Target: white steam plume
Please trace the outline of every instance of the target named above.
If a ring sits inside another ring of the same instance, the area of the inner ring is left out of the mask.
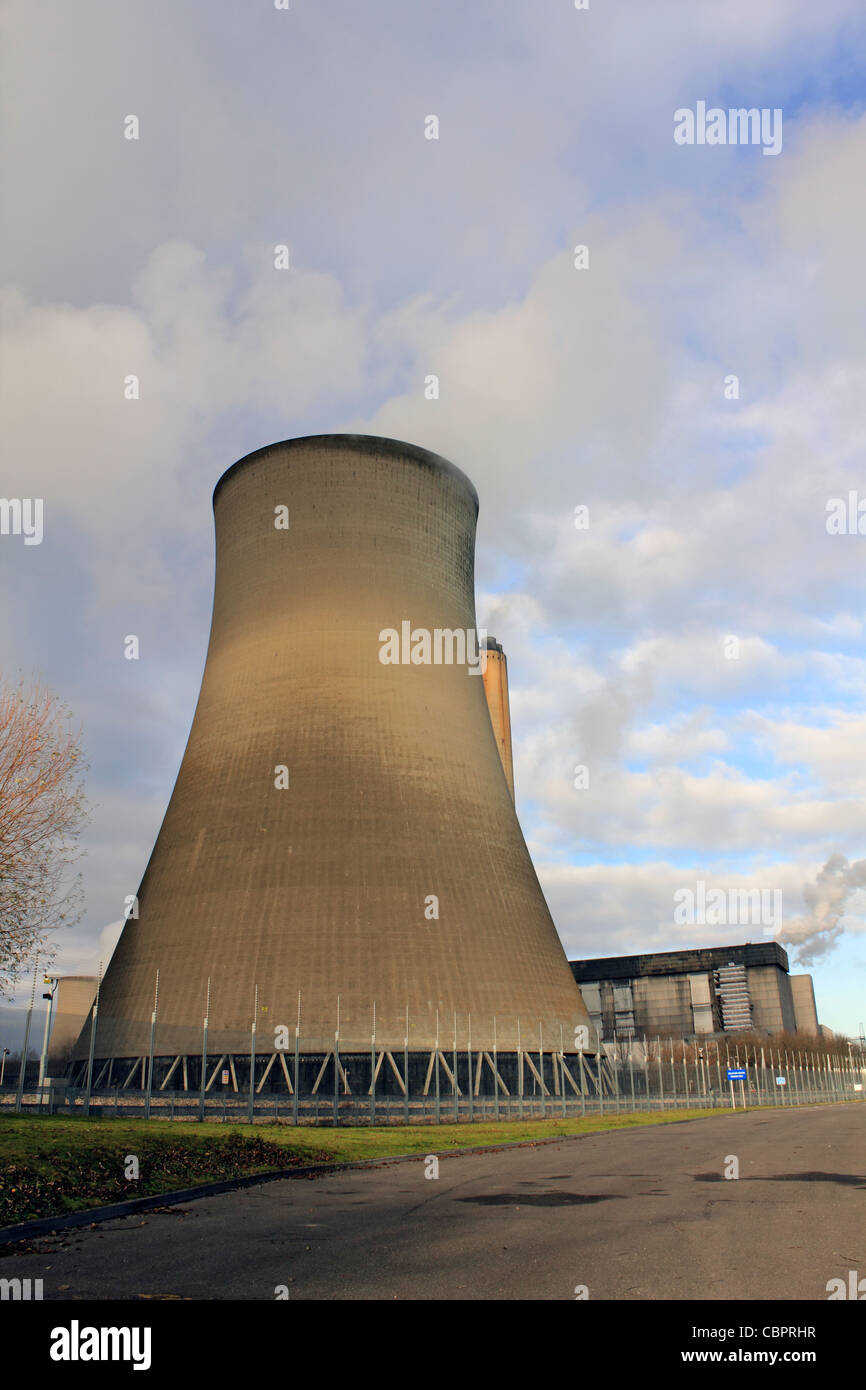
[[[844,915],[848,901],[859,889],[866,888],[866,858],[850,863],[842,853],[833,853],[818,873],[814,883],[804,885],[803,894],[808,910],[807,915],[792,921],[779,933],[778,939],[796,946],[798,961],[807,964],[826,954],[835,946],[845,930],[838,923]]]

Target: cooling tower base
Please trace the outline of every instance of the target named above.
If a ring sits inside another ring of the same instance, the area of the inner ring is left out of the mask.
[[[153,1098],[206,1096],[207,1100],[286,1097],[314,1103],[335,1098],[375,1098],[424,1102],[436,1098],[500,1097],[504,1099],[572,1099],[615,1091],[592,1053],[544,1051],[497,1052],[487,1048],[417,1051],[372,1048],[363,1052],[284,1052],[256,1053],[251,1086],[250,1053],[208,1053],[204,1067],[202,1054],[149,1057],[99,1058],[92,1063],[75,1061],[66,1069],[69,1088],[87,1093],[93,1099],[146,1094]]]

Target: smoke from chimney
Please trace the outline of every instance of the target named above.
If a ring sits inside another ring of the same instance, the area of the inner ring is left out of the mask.
[[[859,889],[866,888],[866,858],[852,863],[841,853],[833,853],[818,873],[815,882],[804,885],[803,894],[808,910],[808,914],[789,923],[779,935],[778,940],[795,946],[799,963],[808,964],[825,955],[836,945],[845,930],[838,923],[844,915],[848,901]]]

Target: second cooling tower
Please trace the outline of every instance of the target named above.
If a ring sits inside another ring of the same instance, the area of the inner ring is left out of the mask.
[[[138,895],[138,918],[127,921],[100,992],[97,1056],[134,1057],[148,1051],[158,970],[157,1055],[195,1053],[207,1014],[211,1050],[249,1050],[251,1018],[257,1020],[257,1051],[272,1052],[276,1027],[299,1023],[305,1049],[332,1047],[336,1029],[341,1050],[369,1048],[374,1008],[377,1043],[403,1047],[422,1050],[470,1023],[477,1044],[510,1047],[539,1035],[571,1047],[575,1028],[589,1021],[539,885],[513,806],[485,699],[477,649],[473,570],[478,496],[456,467],[423,449],[379,437],[336,435],[293,440],[258,450],[228,470],[215,489],[216,577],[211,635],[201,693],[176,785]],[[86,1056],[86,1029],[77,1053]]]

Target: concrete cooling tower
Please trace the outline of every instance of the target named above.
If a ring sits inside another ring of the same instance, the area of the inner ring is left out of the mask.
[[[227,470],[215,488],[216,574],[211,634],[200,694],[179,776],[133,908],[101,986],[94,1050],[98,1065],[145,1058],[153,1041],[157,1081],[172,1067],[192,1079],[207,1017],[207,1053],[241,1069],[252,1048],[263,1071],[297,1029],[301,1054],[324,1059],[337,1042],[341,1056],[391,1048],[418,1054],[472,1038],[474,1047],[575,1049],[575,1030],[590,1023],[539,885],[512,803],[504,673],[495,682],[503,721],[495,734],[488,710],[474,604],[474,550],[478,500],[473,485],[454,465],[421,448],[384,438],[330,434],[278,443],[252,453]],[[81,1033],[75,1056],[88,1057],[90,1024]]]
[[[61,1069],[69,1057],[92,1008],[98,980],[95,976],[65,976],[59,978],[54,1003],[53,1020],[48,1051],[48,1060],[53,1071]]]

